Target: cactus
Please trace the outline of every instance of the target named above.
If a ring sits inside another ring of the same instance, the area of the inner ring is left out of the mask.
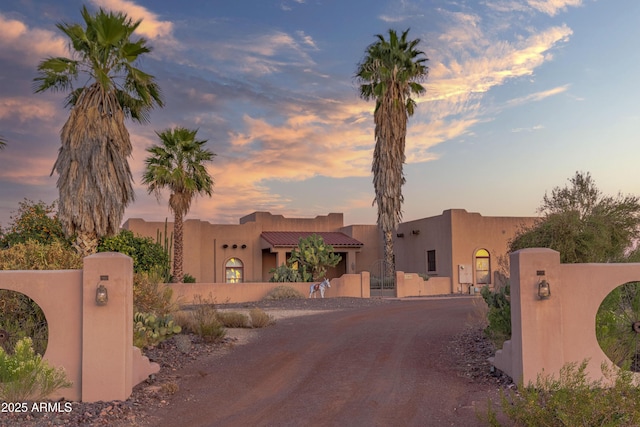
[[[163,246],[167,261],[166,262],[162,269],[162,273],[163,279],[165,283],[169,283],[171,280],[171,261],[172,257],[173,237],[173,231],[168,236],[168,223],[165,217],[164,231],[164,235],[158,228],[156,235],[156,242]]]
[[[134,315],[134,345],[140,348],[156,345],[172,336],[181,332],[181,327],[175,324],[171,316],[169,315],[161,317],[155,315],[151,313],[146,313],[136,312]]]

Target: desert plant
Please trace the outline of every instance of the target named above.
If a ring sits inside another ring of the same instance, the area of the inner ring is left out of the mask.
[[[183,277],[183,279],[182,283],[196,283],[196,278],[193,276],[187,273],[185,273]]]
[[[82,258],[73,250],[59,241],[55,241],[50,244],[43,244],[29,239],[27,242],[14,244],[8,249],[0,250],[0,270],[49,270],[72,269],[78,269],[82,268]]]
[[[268,272],[273,276],[268,280],[271,282],[303,282],[307,281],[299,269],[285,264],[283,264],[275,268],[273,268]]]
[[[164,317],[176,311],[179,305],[179,301],[174,301],[173,296],[173,290],[168,286],[162,283],[162,274],[160,268],[149,272],[134,274],[133,288],[134,306],[135,311],[151,313]]]
[[[150,346],[154,346],[176,334],[180,333],[182,329],[180,325],[175,324],[171,316],[165,316],[161,317],[150,313],[144,313],[136,312],[134,315],[134,345],[140,348],[144,348]]]
[[[291,286],[281,285],[271,290],[267,294],[263,299],[266,300],[272,300],[295,299],[302,299],[306,297],[299,291]]]
[[[310,281],[317,280],[325,276],[328,267],[334,267],[341,261],[341,256],[334,253],[334,248],[330,245],[325,243],[323,237],[313,234],[299,240],[298,247],[293,249],[288,264],[291,266],[301,268],[304,281]],[[310,273],[305,278],[305,272]]]
[[[268,315],[265,311],[257,307],[250,310],[249,315],[251,320],[251,324],[253,328],[261,328],[269,326],[275,323],[274,318],[270,315]]]
[[[487,317],[488,325],[485,330],[485,334],[494,344],[497,348],[501,348],[504,342],[511,338],[511,320],[510,297],[510,287],[506,285],[497,290],[491,291],[487,285],[481,289],[481,294],[488,307]]]
[[[60,222],[57,215],[56,201],[48,206],[43,201],[35,202],[25,199],[19,203],[19,208],[15,215],[11,217],[11,221],[8,228],[1,233],[0,244],[0,248],[7,248],[19,243],[25,243],[30,240],[45,245],[55,242],[59,242],[66,247],[71,247],[71,243],[65,236]]]
[[[28,337],[32,339],[33,346],[34,350],[37,354],[44,355],[48,344],[48,324],[42,309],[30,298],[26,295],[19,292],[8,290],[0,290],[0,328],[3,332],[3,337],[0,341],[0,345],[7,351],[11,352],[19,340]]]
[[[0,400],[8,402],[21,402],[27,400],[41,400],[60,388],[68,388],[73,384],[67,380],[63,369],[49,366],[47,362],[43,360],[41,355],[35,353],[30,338],[24,338],[16,343],[14,354],[10,355],[0,347]]]
[[[225,327],[230,328],[243,328],[247,326],[249,319],[245,314],[237,312],[227,312],[217,311],[216,314],[218,319]]]
[[[539,375],[535,385],[519,386],[517,392],[501,393],[502,411],[512,420],[514,425],[534,426],[640,426],[640,408],[637,404],[640,394],[640,389],[634,385],[632,373],[602,364],[603,380],[589,380],[586,373],[587,361],[580,363],[569,363],[561,369],[558,378],[550,375]],[[494,416],[489,415],[493,425],[499,425]]]
[[[192,313],[194,325],[195,333],[206,342],[218,342],[224,339],[226,335],[226,331],[223,325],[218,318],[214,301],[210,298],[206,299],[199,295],[194,296],[194,307]]]

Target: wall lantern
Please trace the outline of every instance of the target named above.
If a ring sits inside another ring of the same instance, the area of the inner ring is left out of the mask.
[[[404,233],[397,233],[397,237],[399,238],[403,238],[404,237]]]
[[[97,287],[96,292],[96,298],[95,296],[96,305],[101,306],[103,306],[107,304],[108,300],[108,291],[106,287],[100,282],[103,280],[108,280],[108,276],[100,276],[100,280]]]
[[[547,281],[543,279],[538,284],[538,297],[541,299],[547,299],[549,298],[551,293],[550,290],[550,285]]]
[[[418,235],[420,234],[420,230],[416,229],[417,230],[412,230],[412,234],[414,235]]]

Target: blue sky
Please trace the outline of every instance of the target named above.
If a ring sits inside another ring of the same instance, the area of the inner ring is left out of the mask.
[[[154,131],[179,126],[199,129],[198,134],[217,155],[209,170],[215,181],[213,197],[196,200],[188,217],[220,223],[237,223],[239,217],[260,210],[292,217],[308,217],[343,211],[346,224],[376,223],[370,167],[374,142],[373,103],[359,100],[353,72],[375,34],[410,28],[410,37],[421,39],[431,73],[408,129],[404,221],[438,214],[452,207],[498,216],[534,216],[545,192],[564,184],[577,170],[590,172],[603,192],[640,194],[637,163],[640,158],[640,91],[636,76],[640,67],[640,3],[636,0],[504,0],[488,1],[348,0],[257,0],[196,2],[108,0],[67,1],[3,0],[0,6],[0,133],[9,143],[0,154],[0,225],[5,226],[23,198],[51,202],[57,198],[56,176],[49,176],[59,148],[59,132],[68,116],[61,93],[32,94],[32,84],[38,62],[48,56],[68,56],[66,41],[54,25],[58,22],[81,22],[80,8],[120,10],[143,22],[138,32],[155,48],[138,66],[156,76],[165,96],[166,107],[152,112],[149,125],[128,124],[134,149],[130,163],[136,184],[136,201],[126,209],[125,216],[159,220],[170,217],[166,193],[160,203],[140,185],[147,148],[158,141]]]

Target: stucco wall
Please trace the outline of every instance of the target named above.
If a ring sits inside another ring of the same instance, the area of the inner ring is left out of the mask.
[[[192,304],[196,296],[211,300],[217,303],[236,303],[258,301],[264,298],[272,289],[283,285],[295,288],[305,296],[309,295],[311,283],[302,282],[296,283],[285,283],[266,282],[262,283],[244,283],[240,284],[222,283],[169,284],[173,291],[173,299],[183,305]],[[331,287],[326,290],[325,297],[354,297],[369,298],[369,274],[365,272],[359,274],[346,274],[330,281]]]
[[[396,294],[397,298],[410,297],[431,296],[438,295],[450,294],[450,278],[446,277],[433,277],[425,280],[416,273],[412,273],[396,272]]]
[[[74,401],[126,400],[130,395],[133,387],[152,373],[158,372],[160,365],[152,364],[133,347],[133,320],[132,259],[117,253],[100,253],[84,258],[83,270],[37,271],[0,271],[0,288],[20,292],[28,296],[41,307],[46,317],[49,331],[48,344],[43,358],[53,366],[64,368],[68,378],[73,384],[71,388],[61,389],[49,397],[53,399],[63,398]],[[96,305],[95,299],[98,283],[104,284],[108,291],[109,302],[103,306]]]
[[[511,301],[512,339],[506,342],[502,350],[498,351],[493,360],[495,366],[509,375],[516,381],[535,382],[538,374],[543,372],[557,376],[561,368],[569,362],[581,363],[584,359],[589,359],[587,374],[591,379],[602,379],[601,366],[603,362],[611,363],[598,344],[595,333],[595,317],[602,300],[616,287],[631,281],[640,281],[640,264],[560,264],[560,253],[549,249],[525,249],[511,254]],[[542,300],[537,297],[538,282],[543,278],[551,284],[551,297]]]

